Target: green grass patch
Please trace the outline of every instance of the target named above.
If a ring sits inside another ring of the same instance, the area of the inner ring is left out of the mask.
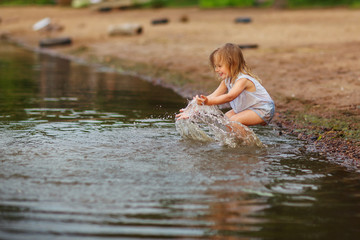
[[[360,0],[287,0],[287,3],[288,7],[292,8],[307,7],[325,7],[344,6],[348,6],[353,7],[360,6]]]
[[[199,0],[199,6],[203,8],[208,8],[227,7],[250,7],[255,5],[255,0]]]

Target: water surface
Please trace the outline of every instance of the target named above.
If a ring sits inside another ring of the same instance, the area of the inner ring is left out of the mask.
[[[249,239],[356,239],[360,237],[360,178],[357,172],[329,162],[325,157],[306,152],[303,142],[288,136],[279,136],[271,126],[253,129],[267,148],[243,147],[233,149],[210,143],[182,140],[175,128],[174,115],[178,109],[186,105],[186,101],[172,91],[131,76],[124,76],[100,66],[91,66],[45,55],[30,52],[1,42],[0,49],[0,239]]]

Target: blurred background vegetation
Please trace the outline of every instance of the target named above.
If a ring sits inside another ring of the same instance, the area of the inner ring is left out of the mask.
[[[236,7],[270,7],[291,8],[314,7],[336,7],[340,6],[349,7],[360,7],[360,0],[151,0],[149,3],[140,5],[141,4],[137,4],[137,6],[144,7],[177,7],[198,6],[202,8]],[[0,0],[0,5],[5,5],[9,6],[14,5],[66,5],[67,2],[69,6],[72,0]],[[102,0],[105,1],[117,1],[115,0]],[[131,0],[136,4],[137,0]],[[82,0],[85,1],[91,2],[91,0]]]
[[[0,5],[42,5],[55,4],[55,1],[53,0],[0,0]]]

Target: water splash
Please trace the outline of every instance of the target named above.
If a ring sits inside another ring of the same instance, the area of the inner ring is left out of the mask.
[[[222,145],[234,148],[241,146],[254,146],[263,147],[265,146],[251,129],[244,125],[238,122],[234,122],[229,120],[220,109],[216,106],[198,105],[193,99],[184,110],[183,114],[184,114],[188,117],[184,119],[178,119],[175,124],[177,130],[184,139],[190,139],[205,142],[216,142]]]

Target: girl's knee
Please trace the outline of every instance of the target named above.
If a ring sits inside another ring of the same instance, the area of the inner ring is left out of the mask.
[[[229,111],[225,113],[225,116],[229,119],[231,119],[235,114],[236,113],[232,110],[229,110]]]
[[[230,116],[229,119],[231,121],[237,121],[237,120],[234,116]]]
[[[232,122],[238,122],[242,124],[246,124],[242,121],[244,120],[235,115],[232,116],[228,119]]]

